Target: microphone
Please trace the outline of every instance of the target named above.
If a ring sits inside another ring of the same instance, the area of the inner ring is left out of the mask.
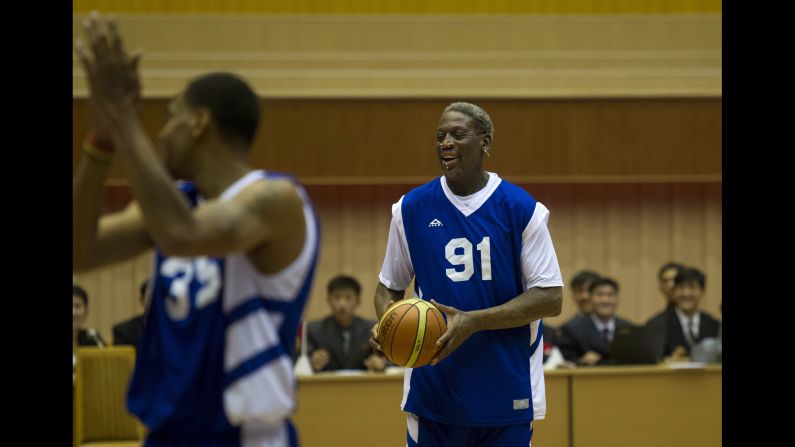
[[[97,331],[93,328],[91,328],[87,330],[87,334],[89,338],[93,340],[97,345],[99,347],[105,347],[105,345],[98,335]]]
[[[296,375],[312,375],[313,371],[310,359],[307,352],[308,351],[306,338],[307,336],[307,325],[308,323],[304,320],[302,330],[302,334],[301,353],[296,362],[294,366],[294,371]]]

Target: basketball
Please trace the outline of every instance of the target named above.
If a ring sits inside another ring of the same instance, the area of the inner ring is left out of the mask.
[[[418,298],[410,298],[393,303],[385,312],[378,324],[378,340],[382,347],[384,355],[393,363],[399,366],[417,368],[429,364],[434,355],[433,346],[438,339],[446,330],[446,323],[441,313],[431,302]]]

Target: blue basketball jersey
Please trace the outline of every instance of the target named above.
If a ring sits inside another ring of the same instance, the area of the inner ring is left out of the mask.
[[[153,277],[144,324],[144,330],[128,395],[128,407],[150,430],[150,441],[194,441],[209,445],[239,445],[245,440],[248,445],[264,445],[264,433],[284,424],[295,407],[295,382],[291,361],[298,323],[309,293],[316,264],[319,242],[319,224],[309,198],[301,187],[295,183],[303,199],[307,229],[304,246],[298,258],[281,272],[269,275],[259,273],[243,252],[220,257],[168,257],[156,250]],[[252,182],[286,176],[254,170],[228,188],[218,199],[227,201]],[[180,181],[179,186],[194,207],[203,201],[192,184]]]
[[[449,200],[439,178],[409,192],[402,200],[401,210],[406,240],[415,275],[415,294],[467,312],[502,305],[525,291],[521,259],[523,231],[530,221],[536,208],[536,200],[522,189],[503,180],[476,210],[466,215]],[[426,418],[449,424],[478,426],[518,424],[533,421],[533,386],[540,387],[543,394],[543,374],[539,371],[531,372],[531,367],[541,368],[540,361],[530,362],[540,340],[541,323],[507,329],[476,332],[448,357],[436,365],[406,370],[403,410]]]

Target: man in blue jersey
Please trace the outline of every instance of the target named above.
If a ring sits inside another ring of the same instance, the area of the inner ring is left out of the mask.
[[[549,211],[525,191],[483,169],[483,159],[489,155],[494,132],[490,116],[477,105],[459,102],[448,105],[441,116],[436,135],[436,153],[443,176],[410,191],[391,208],[393,214],[385,257],[374,299],[378,319],[392,302],[403,299],[405,290],[414,278],[414,294],[437,305],[446,314],[447,330],[436,344],[437,351],[430,366],[406,370],[402,408],[408,415],[407,446],[528,446],[532,437],[532,421],[543,418],[546,410],[542,363],[542,319],[561,313],[563,280],[547,227]],[[380,350],[376,328],[372,328],[371,345]]]
[[[75,270],[87,270],[127,259],[155,247],[151,292],[126,405],[149,429],[145,446],[296,446],[298,437],[288,419],[295,407],[295,382],[291,359],[297,325],[309,292],[317,258],[319,230],[315,212],[303,188],[289,176],[252,169],[246,162],[259,122],[259,100],[250,87],[238,77],[225,73],[212,73],[192,80],[168,105],[168,119],[157,137],[164,153],[165,164],[158,158],[137,114],[141,86],[135,57],[127,55],[113,21],[92,13],[84,25],[88,42],[77,42],[76,52],[89,80],[93,133],[86,141],[73,187],[73,261]],[[100,216],[103,188],[114,155],[120,159],[135,200],[121,213]]]

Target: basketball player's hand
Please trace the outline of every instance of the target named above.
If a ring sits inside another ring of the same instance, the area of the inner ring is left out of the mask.
[[[370,335],[369,343],[375,352],[383,354],[382,348],[378,340],[378,322],[372,327]]]
[[[140,53],[129,56],[124,48],[122,40],[116,28],[116,22],[114,18],[109,16],[102,16],[94,11],[83,23],[86,42],[79,38],[75,46],[77,57],[85,71],[91,93],[91,98],[99,110],[98,116],[102,116],[108,112],[110,107],[129,107],[136,112],[139,102],[141,87],[138,71],[138,64],[140,60]]]
[[[311,356],[311,361],[313,369],[316,371],[322,370],[329,363],[330,359],[329,353],[324,349],[318,349],[313,352]]]
[[[437,341],[435,347],[436,353],[434,357],[431,361],[431,366],[435,365],[451,354],[454,351],[468,338],[475,332],[474,326],[474,322],[468,312],[461,311],[455,308],[440,304],[431,298],[431,302],[447,315],[447,328],[445,332]]]

